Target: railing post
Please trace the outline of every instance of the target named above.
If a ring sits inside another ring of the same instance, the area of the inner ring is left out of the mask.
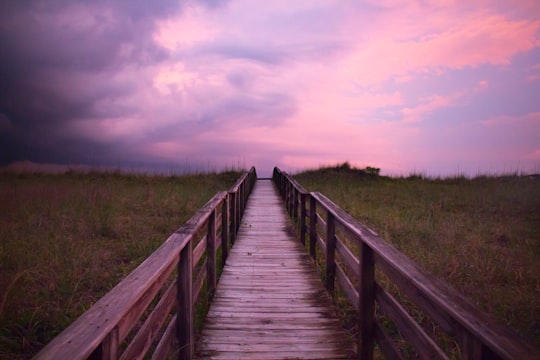
[[[229,193],[224,199],[222,205],[222,223],[221,227],[222,231],[221,235],[222,237],[222,268],[225,264],[228,256],[229,246]]]
[[[240,188],[239,188],[235,195],[236,195],[236,201],[235,208],[236,212],[235,217],[236,219],[235,224],[236,228],[235,229],[235,233],[237,233],[239,229],[240,225],[240,222],[242,214],[241,206],[242,198]]]
[[[317,237],[316,224],[317,220],[316,207],[316,201],[314,197],[310,194],[310,211],[309,232],[310,236],[309,249],[311,257],[315,260],[316,258],[316,243]]]
[[[295,188],[293,186],[293,195],[294,193],[293,200],[293,219],[296,220],[298,219],[298,215],[299,199],[299,191]]]
[[[359,323],[358,346],[358,358],[364,360],[373,360],[374,335],[374,318],[375,296],[375,278],[373,250],[362,241],[360,259],[360,270],[359,299]]]
[[[178,358],[181,360],[192,359],[194,351],[193,312],[193,303],[192,294],[193,290],[192,281],[192,241],[189,241],[181,252],[178,266],[177,287],[177,307],[178,311],[177,320],[177,335],[179,347]]]
[[[294,219],[293,217],[294,213],[294,197],[295,189],[291,182],[289,181],[288,180],[289,190],[289,212],[290,216]]]
[[[207,293],[208,299],[211,299],[215,291],[217,283],[216,272],[216,228],[215,224],[216,220],[216,210],[214,209],[211,213],[208,220],[207,237]]]
[[[280,174],[279,179],[280,186],[280,190],[281,196],[284,201],[286,200],[286,184],[284,180],[284,178],[282,174]]]
[[[329,211],[327,211],[327,220],[326,243],[326,286],[329,291],[333,293],[334,289],[335,275],[335,249],[336,245],[335,228],[335,218],[333,214]]]
[[[302,193],[300,197],[301,199],[300,220],[300,238],[303,245],[305,245],[306,239],[305,240],[306,234],[306,200],[307,194],[303,193]]]
[[[96,360],[101,360],[118,359],[119,334],[118,326],[115,326],[109,334],[103,339],[101,343],[94,351],[90,356],[89,359]]]
[[[239,223],[242,216],[244,209],[243,210],[244,204],[244,197],[245,195],[243,189],[244,191],[244,187],[245,181],[243,181],[240,185],[239,190],[238,188],[239,204],[239,210],[238,217]]]
[[[230,198],[229,205],[230,209],[229,213],[231,218],[230,221],[230,228],[229,235],[230,233],[231,244],[235,244],[234,243],[236,239],[236,224],[237,220],[236,213],[237,215],[236,208],[236,194],[235,192],[231,192],[230,194],[229,192]]]

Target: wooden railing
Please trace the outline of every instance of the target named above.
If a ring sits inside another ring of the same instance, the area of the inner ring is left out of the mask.
[[[429,275],[416,264],[389,244],[376,233],[362,224],[320,193],[309,193],[289,175],[275,168],[273,178],[285,202],[289,214],[297,222],[302,243],[309,239],[309,251],[312,257],[322,256],[326,288],[334,295],[336,279],[340,290],[358,313],[358,358],[365,360],[372,359],[375,342],[386,358],[399,359],[405,357],[396,344],[395,328],[400,334],[400,348],[412,348],[420,358],[433,358],[448,359],[451,351],[440,346],[440,337],[424,327],[407,310],[410,303],[437,324],[441,331],[452,338],[458,349],[458,355],[465,359],[540,359],[540,351],[524,340],[515,332],[481,310],[444,282]],[[398,289],[396,296],[392,295],[390,290],[392,286]]]
[[[211,298],[216,287],[217,267],[224,265],[230,245],[234,240],[249,195],[257,178],[254,168],[242,175],[228,192],[219,192],[210,200],[183,226],[177,230],[148,258],[123,280],[37,354],[36,359],[143,359],[149,350],[153,352],[152,359],[163,359],[170,355],[172,344],[177,345],[178,359],[192,359],[194,350],[194,306],[197,302],[205,281],[207,297]],[[221,264],[217,264],[217,250],[222,247]],[[172,310],[176,306],[176,313]]]

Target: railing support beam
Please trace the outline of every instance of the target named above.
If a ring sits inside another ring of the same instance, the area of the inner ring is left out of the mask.
[[[214,209],[211,213],[208,220],[207,239],[207,295],[209,300],[211,299],[215,291],[217,284],[216,257],[216,228],[215,224],[216,220],[216,210]]]
[[[179,360],[189,360],[193,358],[194,350],[193,306],[193,302],[192,293],[193,289],[192,272],[193,267],[192,260],[192,242],[190,241],[181,252],[178,267],[177,287],[178,291],[177,296],[178,311],[177,324],[177,335],[179,348],[178,357]]]
[[[224,199],[222,206],[222,223],[221,227],[222,231],[221,235],[222,237],[222,256],[221,260],[222,262],[221,266],[223,267],[225,264],[228,256],[229,248],[229,194]]]
[[[336,265],[335,262],[335,249],[336,245],[335,226],[335,218],[333,214],[329,211],[327,211],[327,220],[326,243],[326,288],[332,293],[334,292],[335,274]]]
[[[306,241],[306,211],[306,203],[308,194],[302,193],[300,197],[301,206],[300,213],[300,238],[303,245],[305,245]]]

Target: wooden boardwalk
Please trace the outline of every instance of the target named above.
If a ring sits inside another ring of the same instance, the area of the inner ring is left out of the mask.
[[[226,263],[207,317],[196,349],[198,359],[348,359],[356,357],[353,344],[342,328],[331,306],[331,301],[323,286],[310,258],[294,235],[291,224],[277,191],[271,181],[259,180],[250,196],[237,238]]]

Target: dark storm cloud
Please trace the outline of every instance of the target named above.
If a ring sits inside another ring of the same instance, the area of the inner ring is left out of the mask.
[[[154,1],[102,1],[89,2],[57,1],[5,1],[0,4],[0,112],[3,124],[0,128],[0,162],[5,163],[16,160],[30,159],[55,160],[60,155],[61,160],[72,161],[75,154],[86,154],[88,149],[92,149],[91,153],[101,148],[110,155],[116,151],[97,144],[88,144],[80,139],[64,140],[56,137],[71,120],[95,117],[97,103],[105,99],[113,99],[137,91],[130,81],[113,81],[112,78],[117,70],[126,66],[141,67],[161,62],[168,58],[168,52],[153,42],[152,35],[156,20],[177,14],[182,3],[170,0]],[[131,109],[117,109],[122,112]]]

